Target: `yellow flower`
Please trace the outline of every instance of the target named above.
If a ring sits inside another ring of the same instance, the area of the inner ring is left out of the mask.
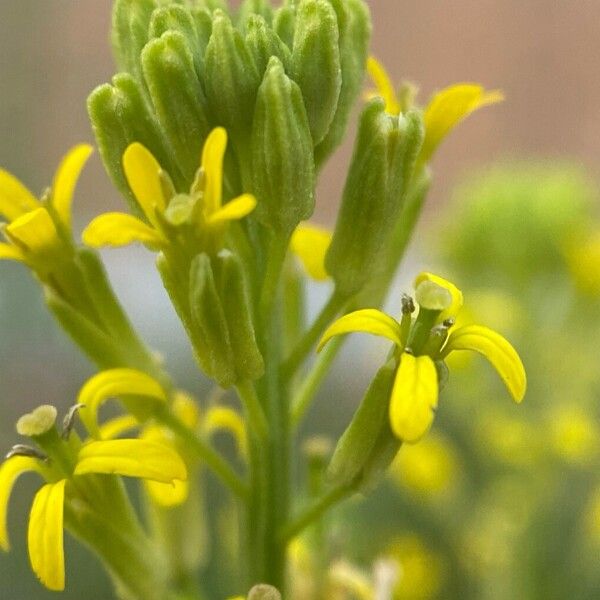
[[[48,461],[36,455],[29,456],[17,455],[8,457],[0,467],[0,547],[7,552],[9,548],[6,521],[9,498],[15,482],[22,473],[33,471],[40,475],[46,482],[35,495],[29,519],[28,536],[29,555],[32,568],[43,584],[51,590],[63,590],[65,585],[63,534],[64,509],[65,503],[71,500],[79,501],[79,491],[87,485],[85,477],[91,474],[112,474],[149,480],[172,485],[187,478],[187,470],[184,462],[176,452],[164,444],[141,439],[91,440],[81,444],[74,438],[70,440],[61,440],[55,429],[56,410],[52,407],[44,406],[21,419],[17,425],[18,432],[38,440],[45,436],[50,436],[52,447],[59,449]]]
[[[244,218],[256,207],[256,199],[250,194],[244,194],[223,205],[223,162],[227,144],[227,134],[224,128],[219,127],[212,130],[205,142],[200,168],[188,194],[177,194],[167,174],[149,150],[137,142],[130,145],[123,154],[123,169],[132,192],[147,220],[121,213],[106,213],[94,219],[83,232],[83,240],[86,245],[96,248],[106,246],[119,247],[135,242],[140,242],[152,250],[163,249],[173,242],[175,232],[210,251],[217,251],[220,247],[228,222]]]
[[[82,169],[92,152],[92,147],[86,144],[80,144],[71,149],[62,160],[56,172],[52,186],[40,201],[16,177],[5,171],[0,169],[0,215],[9,223],[3,227],[3,231],[8,243],[0,243],[0,258],[20,261],[43,273],[67,256],[71,239],[71,207],[74,191]]]
[[[459,83],[445,88],[433,95],[424,112],[424,121],[426,134],[419,158],[420,162],[428,162],[443,139],[461,122],[473,112],[485,106],[503,101],[504,97],[500,90],[487,91],[480,85],[472,83]],[[374,57],[370,57],[367,64],[367,69],[376,87],[375,92],[367,94],[370,97],[376,94],[384,99],[387,113],[398,116],[402,109],[402,103],[386,70]]]
[[[563,252],[569,271],[576,286],[581,293],[592,296],[600,296],[600,232],[588,233],[590,234],[581,233],[577,236],[573,236],[564,246]]]
[[[403,308],[402,322],[376,309],[362,309],[346,315],[334,322],[325,332],[319,345],[319,350],[334,336],[355,332],[363,332],[386,338],[394,343],[398,367],[390,398],[389,415],[392,430],[399,439],[409,443],[417,442],[430,428],[437,408],[439,387],[439,376],[447,370],[444,361],[451,352],[468,350],[484,355],[501,377],[513,399],[518,403],[523,399],[526,388],[526,374],[522,363],[516,351],[504,337],[489,328],[476,325],[468,325],[452,329],[455,318],[463,303],[462,293],[452,283],[429,273],[422,273],[415,281],[415,296],[420,307],[418,317],[413,321],[410,308]],[[407,302],[404,307],[408,307],[413,303]]]
[[[325,257],[330,245],[332,237],[331,232],[323,228],[307,223],[303,223],[298,226],[292,235],[290,244],[292,252],[297,256],[306,271],[310,277],[317,281],[323,281],[328,279],[329,275],[326,270],[325,265]]]

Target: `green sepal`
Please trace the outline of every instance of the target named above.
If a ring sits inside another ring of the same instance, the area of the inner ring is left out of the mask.
[[[273,30],[286,45],[291,50],[293,47],[295,27],[295,23],[296,11],[295,6],[285,5],[277,9],[274,13],[272,22]]]
[[[210,130],[209,120],[206,114],[206,100],[193,63],[193,57],[186,38],[179,32],[171,31],[148,43],[142,54],[142,60],[145,79],[158,117],[175,152],[176,159],[184,175],[188,188],[192,182],[200,163],[203,143]]]
[[[388,417],[382,425],[378,436],[368,457],[364,464],[358,486],[364,493],[374,489],[386,472],[400,450],[402,443],[394,434],[391,429]]]
[[[241,34],[232,24],[228,16],[220,10],[214,14],[212,34],[205,54],[205,89],[209,107],[217,123],[228,130],[233,145],[237,147],[238,152],[242,151],[239,146],[249,139],[251,128],[251,120],[248,116],[253,114],[260,78],[252,55]]]
[[[280,59],[287,73],[291,67],[291,51],[267,23],[264,18],[258,15],[251,15],[248,19],[246,25],[246,43],[253,55],[259,73],[263,76],[269,61],[270,57],[274,56]]]
[[[226,318],[218,291],[210,258],[207,254],[201,253],[193,260],[190,270],[190,305],[193,324],[198,330],[200,339],[202,339],[203,347],[198,355],[202,362],[202,367],[206,374],[217,381],[222,388],[229,388],[235,383],[236,377],[233,352]]]
[[[269,0],[243,0],[239,9],[237,22],[239,27],[243,30],[247,25],[247,21],[253,15],[261,16],[269,25],[272,21],[273,15],[273,8]]]
[[[297,82],[301,90],[308,117],[314,145],[319,144],[327,134],[336,112],[342,83],[339,43],[339,35],[336,15],[330,3],[325,0],[302,0],[297,9],[292,56],[293,67],[292,72],[293,79]]]
[[[326,136],[315,149],[315,159],[317,166],[322,165],[342,141],[346,132],[352,108],[360,95],[364,79],[372,28],[369,9],[363,0],[329,0],[336,13],[339,31],[340,62],[341,66],[342,80],[339,98],[336,112]]]
[[[134,142],[140,142],[152,152],[164,169],[168,171],[176,186],[183,188],[184,182],[180,173],[172,161],[173,153],[162,130],[142,92],[141,85],[133,76],[123,73],[115,76],[110,84],[104,84],[95,89],[88,99],[88,110],[96,140],[106,169],[115,185],[128,200],[133,210],[139,215],[144,215],[129,189],[122,166],[122,156],[128,145]]]
[[[395,361],[391,360],[380,369],[371,383],[359,407],[355,413],[350,424],[337,443],[334,453],[327,470],[327,478],[335,485],[355,485],[364,480],[370,475],[368,467],[376,462],[376,456],[380,449],[378,443],[382,430],[389,429],[389,419],[388,414],[390,397],[397,366]]]
[[[156,0],[115,0],[112,13],[112,20],[111,39],[116,62],[119,70],[130,73],[141,80],[141,65],[140,58],[141,52],[149,38],[149,26],[153,11],[157,8],[158,4]]]
[[[259,221],[282,235],[290,235],[300,221],[308,219],[314,210],[314,195],[315,179],[312,140],[306,113],[298,85],[287,76],[280,60],[272,56],[259,91],[256,106],[252,139],[252,150],[254,185],[253,189],[258,201],[255,213]]]

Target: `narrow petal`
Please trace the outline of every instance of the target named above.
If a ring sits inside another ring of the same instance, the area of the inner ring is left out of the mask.
[[[7,552],[10,548],[7,527],[7,515],[10,496],[15,483],[19,476],[27,472],[36,472],[42,476],[44,471],[38,459],[22,456],[13,456],[3,462],[0,468],[0,548]]]
[[[403,354],[393,387],[389,410],[391,428],[397,437],[407,443],[415,443],[428,431],[433,421],[438,402],[438,384],[436,368],[431,358],[427,356],[415,357],[409,354]]]
[[[139,242],[152,249],[159,249],[165,245],[166,241],[159,232],[136,217],[121,213],[107,213],[97,217],[87,226],[82,235],[83,243],[90,247],[97,248],[106,246],[121,247],[135,242]]]
[[[26,251],[36,257],[50,261],[62,252],[64,247],[56,229],[54,222],[48,212],[45,208],[38,208],[23,215],[7,225],[5,231],[8,237]]]
[[[187,470],[184,462],[177,452],[167,445],[163,443],[139,439],[122,439],[120,440],[98,441],[89,442],[82,447],[79,453],[75,474],[80,475],[91,473],[114,474],[158,481],[164,483],[170,483],[174,480],[187,480]]]
[[[123,155],[123,168],[129,185],[140,206],[150,222],[155,223],[155,210],[164,211],[166,207],[166,201],[164,197],[160,176],[161,166],[149,150],[141,144],[136,142],[127,147]]]
[[[503,101],[504,97],[501,91],[486,91],[481,85],[465,83],[451,86],[442,90],[433,96],[425,111],[424,118],[426,136],[421,152],[420,159],[425,162],[429,160],[442,140],[462,121],[473,112],[482,107]]]
[[[221,127],[217,127],[211,131],[204,145],[202,159],[202,167],[205,179],[204,198],[204,206],[206,214],[211,214],[221,209],[222,200],[223,161],[227,145],[227,133],[225,129]]]
[[[423,272],[416,277],[414,284],[415,289],[424,281],[430,281],[448,290],[452,298],[452,304],[440,314],[439,321],[456,317],[463,305],[463,294],[455,285],[439,276],[427,272]]]
[[[44,585],[49,589],[55,591],[63,591],[65,583],[63,538],[64,500],[65,479],[56,483],[44,485],[35,496],[30,515],[28,531],[28,546],[31,565],[33,570]]]
[[[248,445],[247,434],[245,424],[239,413],[229,407],[213,406],[208,409],[204,417],[202,426],[204,431],[209,435],[221,431],[226,431],[232,434],[236,442],[240,455],[246,458],[248,455]]]
[[[187,499],[189,492],[189,485],[187,481],[175,480],[170,483],[163,483],[155,481],[147,480],[144,483],[149,495],[156,504],[161,507],[168,508],[180,505]]]
[[[348,314],[335,321],[325,332],[318,346],[317,351],[320,351],[329,340],[334,336],[357,332],[367,333],[386,338],[390,340],[398,346],[402,346],[400,325],[396,320],[384,313],[376,309],[363,309]]]
[[[304,268],[310,277],[318,281],[328,280],[329,276],[325,267],[325,256],[331,243],[332,235],[330,231],[310,224],[301,224],[295,230],[291,238],[291,249],[300,260]]]
[[[97,422],[99,409],[103,403],[112,398],[123,396],[141,396],[152,402],[167,403],[167,394],[158,382],[144,373],[131,369],[112,369],[101,372],[88,380],[79,393],[77,403],[84,405],[79,414],[82,421],[92,436],[99,437],[100,433]]]
[[[108,420],[99,427],[99,438],[105,440],[112,439],[120,437],[123,433],[139,428],[139,422],[133,415],[125,415]]]
[[[386,104],[386,112],[396,116],[400,114],[401,110],[400,104],[393,84],[385,68],[378,60],[371,56],[367,62],[367,69],[369,74],[376,86],[377,95],[382,97]]]
[[[37,198],[30,192],[24,184],[11,174],[4,170],[0,169],[0,216],[3,216],[6,220],[11,221],[34,209],[39,208],[41,204]]]
[[[444,349],[444,355],[456,350],[468,350],[480,353],[492,364],[505,384],[513,399],[517,402],[521,402],[525,394],[527,385],[526,374],[522,361],[513,346],[502,336],[496,332],[486,327],[475,325],[468,325],[457,329],[451,334]]]
[[[256,198],[251,194],[244,194],[226,203],[222,208],[210,214],[207,219],[207,223],[212,224],[219,224],[234,220],[240,220],[252,212],[256,206]]]
[[[26,259],[20,249],[13,245],[4,243],[0,243],[0,260],[14,260],[22,262]]]
[[[85,164],[93,151],[92,145],[84,144],[80,144],[71,149],[63,159],[57,170],[53,184],[52,191],[52,203],[63,224],[70,229],[71,225],[71,208],[74,191],[81,172]]]

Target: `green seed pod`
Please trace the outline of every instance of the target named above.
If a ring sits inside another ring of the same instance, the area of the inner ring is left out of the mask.
[[[359,96],[362,88],[364,78],[372,27],[369,10],[367,6],[363,0],[329,0],[336,12],[339,31],[339,41],[342,81],[336,113],[326,136],[315,149],[315,158],[317,165],[322,165],[331,154],[340,144],[345,134],[352,108]]]
[[[214,269],[217,286],[227,324],[235,368],[237,381],[259,379],[264,374],[264,365],[262,356],[257,345],[250,307],[250,301],[242,265],[239,259],[228,250],[223,250],[216,256]]]
[[[261,16],[257,15],[251,15],[246,22],[246,43],[253,55],[259,73],[263,76],[269,61],[270,57],[275,56],[280,59],[287,73],[291,65],[291,51]]]
[[[218,293],[210,257],[204,253],[199,255],[193,260],[190,271],[190,305],[193,324],[198,330],[198,338],[202,340],[202,348],[196,348],[203,369],[208,376],[216,380],[222,387],[227,388],[234,384],[236,380],[233,353],[225,313]]]
[[[290,235],[299,222],[310,217],[314,209],[314,192],[315,180],[312,141],[307,117],[298,85],[287,76],[280,60],[272,56],[259,91],[256,106],[252,139],[252,150],[254,185],[253,190],[258,200],[256,215],[261,223],[284,235]]]
[[[129,189],[122,167],[122,156],[128,145],[136,141],[145,145],[155,156],[164,169],[168,171],[177,186],[184,190],[184,181],[177,167],[177,163],[172,161],[173,153],[162,129],[144,96],[140,83],[130,74],[117,74],[112,81],[112,85],[104,84],[95,89],[88,99],[88,111],[98,146],[106,169],[116,186],[129,201],[133,211],[142,214]]]
[[[301,90],[309,121],[313,142],[315,146],[322,141],[327,134],[336,112],[341,88],[341,71],[338,24],[335,12],[327,0],[302,0],[298,6],[295,22],[295,30],[292,55],[293,63],[293,78],[298,84]]]
[[[350,424],[339,440],[336,447],[327,471],[327,475],[333,485],[351,485],[366,478],[369,474],[366,467],[374,463],[380,450],[378,442],[382,432],[387,426],[389,430],[388,415],[389,402],[396,370],[396,362],[392,360],[382,367],[375,376],[366,393]]]
[[[291,50],[293,46],[295,25],[295,19],[296,11],[294,6],[287,5],[279,8],[274,12],[273,19],[273,28],[275,32]]]
[[[191,184],[199,166],[203,143],[211,128],[206,113],[206,100],[194,67],[192,54],[185,37],[180,32],[167,32],[163,36],[148,43],[142,54],[142,59],[144,74],[157,115],[175,152],[177,161],[188,184]]]
[[[247,116],[253,114],[260,78],[252,56],[240,32],[234,28],[228,16],[221,11],[217,11],[214,16],[212,34],[205,54],[205,89],[209,106],[218,123],[228,130],[234,145],[250,136],[251,120]]]
[[[142,50],[149,38],[149,26],[152,14],[158,5],[157,0],[115,0],[112,13],[112,26],[111,35],[113,50],[118,68],[141,79],[141,70],[140,55]]]
[[[238,15],[238,25],[242,30],[246,27],[248,19],[253,15],[258,15],[264,18],[264,19],[269,25],[272,21],[273,15],[273,8],[269,0],[245,0],[241,3]]]

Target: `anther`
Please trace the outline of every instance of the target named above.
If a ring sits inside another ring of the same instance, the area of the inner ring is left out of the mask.
[[[445,319],[442,324],[445,328],[449,329],[454,326],[456,321],[454,317],[450,317],[450,318]]]
[[[402,314],[406,314],[405,315],[414,313],[415,309],[415,305],[412,297],[406,294],[403,294],[401,300]]]
[[[77,414],[80,409],[85,407],[85,405],[80,403],[74,405],[70,407],[63,420],[63,427],[62,431],[61,436],[64,440],[68,439],[73,428],[75,423],[75,418]]]
[[[34,458],[45,461],[47,461],[48,457],[40,451],[33,447],[22,444],[18,444],[13,446],[5,456],[6,461],[7,460],[15,456],[29,457]]]

